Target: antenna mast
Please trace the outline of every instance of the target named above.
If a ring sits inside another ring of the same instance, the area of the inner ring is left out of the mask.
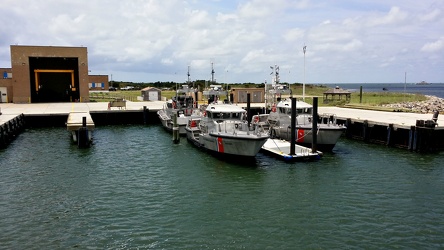
[[[188,78],[187,83],[189,86],[190,82],[190,66],[188,66],[188,70],[187,75]],[[193,87],[194,89],[194,86]]]
[[[214,85],[214,75],[215,73],[213,65],[215,63],[211,62],[212,71],[211,72],[211,81]]]

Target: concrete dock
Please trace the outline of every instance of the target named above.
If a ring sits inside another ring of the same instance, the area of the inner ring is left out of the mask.
[[[347,108],[329,107],[319,107],[318,113],[329,113],[336,114],[338,118],[348,119],[347,118],[365,121],[366,120],[382,124],[394,124],[398,126],[410,127],[416,125],[416,120],[429,120],[432,118],[432,114],[422,114],[399,112],[389,112],[368,110]],[[108,102],[92,102],[90,103],[47,103],[25,104],[0,103],[0,109],[3,115],[14,115],[23,114],[27,115],[34,114],[42,115],[61,114],[68,114],[74,111],[92,112],[101,111],[108,111]],[[127,100],[125,109],[130,111],[143,110],[143,107],[155,112],[163,107],[164,101],[131,102]],[[444,114],[441,114],[438,118],[438,126],[444,126]],[[256,104],[252,103],[250,107],[263,107],[263,104]],[[247,104],[237,104],[245,108]],[[125,110],[116,110],[119,112],[125,112]],[[1,114],[0,116],[0,122],[2,119]]]
[[[70,112],[68,116],[67,123],[66,123],[68,132],[69,131],[76,131],[80,129],[83,125],[90,130],[94,130],[95,126],[94,122],[93,121],[89,112]],[[83,124],[83,118],[85,118],[85,124]]]
[[[332,107],[319,107],[318,112],[320,114],[327,113],[336,114],[338,121],[347,126],[346,137],[395,147],[406,148],[413,151],[439,151],[444,150],[444,114],[439,115],[436,123],[433,128],[419,124],[418,121],[426,122],[432,120],[433,114],[423,114],[400,112],[394,112]],[[15,117],[23,114],[28,119],[34,119],[33,123],[55,123],[65,124],[67,117],[70,112],[88,112],[92,115],[96,125],[122,124],[122,121],[131,120],[137,120],[137,123],[145,123],[147,119],[151,122],[159,122],[155,113],[163,107],[165,101],[154,101],[136,102],[126,101],[126,110],[109,110],[108,102],[72,103],[46,103],[24,104],[0,103],[0,125],[3,125]],[[256,112],[259,112],[264,105],[263,103],[253,103],[249,106]],[[236,104],[242,107],[246,108],[247,104]]]

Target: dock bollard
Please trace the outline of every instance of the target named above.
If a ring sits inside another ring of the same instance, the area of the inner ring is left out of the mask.
[[[145,125],[147,124],[148,118],[149,109],[146,108],[146,106],[143,106],[143,120]]]
[[[173,143],[178,143],[180,142],[179,131],[179,127],[177,123],[177,114],[175,114],[177,113],[173,114]]]
[[[77,132],[77,137],[78,147],[81,148],[85,148],[90,146],[89,133],[88,129],[86,125],[86,117],[83,117],[82,120],[82,127],[79,128]]]

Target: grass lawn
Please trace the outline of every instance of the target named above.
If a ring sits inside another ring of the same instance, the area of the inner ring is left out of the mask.
[[[349,104],[353,105],[370,106],[379,106],[385,104],[407,102],[412,102],[423,101],[427,99],[424,95],[420,94],[399,93],[385,92],[363,92],[362,97],[362,103],[360,96],[359,90],[358,92],[352,92],[351,99]],[[342,106],[346,105],[345,101],[339,101],[327,104],[323,104],[323,93],[330,88],[324,86],[306,85],[305,92],[306,96],[318,96],[318,102],[320,106]],[[302,96],[302,86],[296,86],[292,88],[292,93],[298,96]],[[306,98],[305,102],[312,103],[312,98]]]
[[[419,94],[411,94],[384,92],[363,92],[362,103],[358,92],[353,92],[351,95],[351,99],[348,105],[371,106],[379,106],[385,104],[405,102],[413,102],[426,100],[426,96]],[[128,91],[93,92],[90,92],[90,100],[97,102],[108,102],[117,98],[123,98],[130,101],[137,101],[137,97],[142,95],[140,90],[130,90]],[[318,100],[319,106],[343,106],[347,104],[343,101],[339,101],[327,104],[323,104],[323,93],[329,89],[327,86],[307,85],[305,87],[305,102],[312,103],[312,96],[317,96]],[[302,85],[292,85],[292,92],[294,96],[302,96]],[[162,91],[162,98],[170,99],[175,95],[175,91]],[[223,95],[220,99],[227,99]]]
[[[130,90],[128,91],[119,91],[99,92],[91,92],[89,93],[90,101],[97,102],[108,102],[115,99],[116,98],[122,98],[126,100],[133,101],[137,101],[137,97],[142,95],[140,90]]]

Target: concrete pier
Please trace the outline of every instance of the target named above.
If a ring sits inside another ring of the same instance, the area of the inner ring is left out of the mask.
[[[344,108],[322,107],[320,113],[335,113],[337,116],[337,122],[347,125],[346,137],[371,143],[380,144],[392,147],[403,148],[417,152],[432,152],[444,150],[444,114],[440,114],[432,126],[432,121],[434,114],[423,114],[399,112],[391,112]]]
[[[318,107],[318,114],[327,113],[337,114],[338,122],[347,125],[346,137],[372,143],[376,143],[392,147],[397,147],[419,152],[438,151],[444,150],[444,114],[439,114],[435,127],[425,126],[428,120],[432,120],[433,114],[423,114],[399,112],[390,112],[334,107]],[[131,102],[126,101],[126,110],[108,110],[108,102],[74,103],[47,103],[25,104],[0,103],[0,108],[2,112],[1,118],[5,120],[9,115],[15,116],[24,115],[27,126],[64,126],[69,113],[75,111],[89,112],[96,126],[119,124],[133,124],[160,123],[156,113],[163,107],[164,101]],[[250,103],[253,114],[260,113],[264,106],[264,103]],[[247,104],[236,104],[246,109]]]
[[[66,123],[67,129],[69,131],[76,131],[85,126],[90,130],[94,130],[95,126],[95,125],[91,116],[89,112],[70,112]],[[84,118],[86,118],[86,124],[84,124]]]
[[[89,112],[70,112],[68,116],[66,124],[67,130],[71,133],[73,141],[80,147],[87,147],[91,144],[92,138],[92,132],[95,127],[94,123]]]

